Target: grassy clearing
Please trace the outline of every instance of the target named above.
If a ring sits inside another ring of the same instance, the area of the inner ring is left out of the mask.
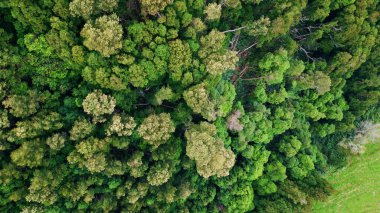
[[[346,213],[371,213],[380,212],[380,143],[366,144],[367,150],[363,155],[354,157],[352,159],[348,166],[341,170],[335,172],[328,175],[327,179],[332,183],[336,191],[336,193],[330,197],[326,202],[317,203],[313,208],[313,212],[318,213],[339,212]]]

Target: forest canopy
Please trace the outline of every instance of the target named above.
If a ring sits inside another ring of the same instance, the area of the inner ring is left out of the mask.
[[[380,97],[380,2],[376,0],[284,0],[278,1],[242,0],[3,0],[0,6],[0,212],[232,212],[301,212],[309,209],[315,200],[323,200],[333,192],[332,187],[323,177],[323,173],[332,168],[341,168],[352,150],[359,147],[355,141],[362,139],[354,134],[372,131],[380,119],[379,101]]]

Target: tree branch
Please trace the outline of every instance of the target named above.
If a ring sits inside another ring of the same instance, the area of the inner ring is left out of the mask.
[[[310,53],[301,46],[299,48],[303,53],[304,51],[304,53],[308,59],[313,60],[311,61],[315,61],[318,60],[314,58],[309,55]]]
[[[254,43],[250,45],[250,46],[243,50],[238,53],[238,55],[240,55],[245,52],[252,48],[253,47],[257,45],[257,42],[254,42]]]
[[[236,33],[238,34],[235,34],[234,38],[230,41],[230,50],[235,50],[238,43],[239,42],[240,34]]]
[[[234,32],[239,30],[247,28],[247,26],[242,26],[244,27],[240,27],[235,29],[224,31],[222,33]]]

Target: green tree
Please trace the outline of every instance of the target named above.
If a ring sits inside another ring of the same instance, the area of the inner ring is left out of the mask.
[[[254,209],[254,191],[250,183],[248,182],[239,182],[241,183],[234,184],[231,188],[227,189],[225,189],[222,191],[220,199],[222,203],[226,206],[227,210],[227,212],[237,212],[235,211],[244,212],[250,211]]]
[[[284,137],[279,143],[279,151],[285,154],[287,158],[288,157],[292,157],[295,156],[300,149],[302,145],[301,141],[298,140],[297,137],[293,136],[287,136],[289,137]]]
[[[310,155],[303,154],[299,154],[289,159],[287,167],[288,167],[292,176],[293,177],[297,179],[301,179],[306,177],[310,171],[312,171],[315,167],[314,168],[314,163]]]
[[[283,49],[280,50],[274,54],[272,53],[268,53],[259,61],[258,65],[264,76],[268,84],[268,85],[277,84],[283,82],[286,71],[290,68],[290,64],[287,51]]]
[[[314,200],[324,199],[332,189],[320,175],[326,169],[344,165],[348,153],[338,145],[360,152],[368,139],[364,131],[352,140],[340,143],[343,138],[350,138],[363,119],[378,123],[379,87],[379,20],[380,2],[375,0],[314,1],[300,0],[267,1],[257,0],[222,0],[218,1],[192,0],[7,0],[0,3],[0,212],[274,212],[306,212]],[[376,136],[371,130],[369,135]]]
[[[192,55],[189,44],[185,42],[178,39],[169,43],[169,51],[170,55],[169,59],[169,63],[168,67],[170,72],[170,76],[173,81],[180,81],[185,71],[186,71],[191,67],[192,63]]]
[[[269,119],[268,120],[268,116],[270,112],[263,106],[259,106],[258,108],[257,106],[257,111],[251,112],[246,113],[240,120],[241,120],[241,124],[245,126],[245,128],[243,128],[243,131],[239,132],[239,141],[244,144],[248,142],[252,141],[256,143],[269,143],[273,138],[273,134],[272,130],[273,126],[273,122]]]
[[[163,101],[170,101],[174,99],[175,98],[175,94],[174,93],[170,87],[161,87],[154,95],[154,97],[152,101],[154,105],[162,105]]]

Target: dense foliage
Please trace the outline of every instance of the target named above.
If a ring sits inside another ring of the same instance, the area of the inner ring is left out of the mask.
[[[380,80],[380,2],[376,0],[284,0],[278,1],[244,0],[6,0],[0,2],[0,142],[0,212],[274,212],[298,212],[309,208],[313,201],[323,199],[331,193],[331,186],[320,175],[330,167],[343,165],[347,154],[340,141],[355,134],[356,124],[370,116],[379,120]]]

